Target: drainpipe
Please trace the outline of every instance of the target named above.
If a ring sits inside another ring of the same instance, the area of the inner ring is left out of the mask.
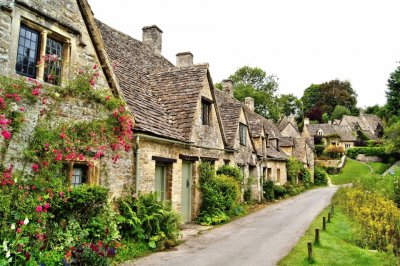
[[[136,150],[135,155],[136,153],[135,162],[135,167],[136,187],[136,191],[135,191],[137,196],[138,196],[139,190],[139,179],[140,181],[139,173],[140,173],[139,169],[139,165],[140,147],[140,137],[138,134],[136,137]]]

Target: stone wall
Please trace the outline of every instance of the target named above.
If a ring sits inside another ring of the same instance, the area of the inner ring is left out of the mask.
[[[359,154],[358,156],[357,154],[356,160],[363,162],[382,162],[382,158],[381,158],[377,156],[367,156],[364,154]]]
[[[268,168],[271,168],[271,174],[272,180],[279,184],[283,185],[284,184],[287,182],[287,174],[286,161],[274,161],[268,160],[265,166]],[[280,178],[278,178],[278,170],[280,170]]]
[[[66,84],[75,74],[76,69],[83,66],[91,67],[99,62],[93,45],[76,0],[67,0],[63,1],[53,0],[18,0],[9,2],[9,6],[0,6],[0,74],[18,79],[24,77],[15,72],[17,50],[21,23],[41,33],[45,32],[47,36],[54,37],[63,43],[64,49],[62,84]],[[25,114],[26,120],[19,133],[14,135],[11,141],[7,144],[0,137],[0,146],[5,147],[6,151],[0,160],[1,164],[7,165],[12,163],[16,169],[30,173],[31,169],[30,163],[24,160],[23,151],[27,148],[40,116],[40,110],[51,107],[51,99],[48,99],[46,106],[39,102],[36,106],[25,105]],[[117,163],[113,163],[110,155],[99,159],[98,165],[100,172],[99,183],[110,188],[112,196],[119,196],[127,188],[131,188],[133,184],[132,153],[122,153]],[[105,113],[98,111],[102,109],[95,104],[73,98],[63,99],[56,109],[49,111],[58,114],[50,123],[57,124],[61,122],[89,121],[106,117]],[[96,88],[108,88],[108,84],[102,71],[97,81]],[[37,76],[37,80],[43,80],[43,76]]]

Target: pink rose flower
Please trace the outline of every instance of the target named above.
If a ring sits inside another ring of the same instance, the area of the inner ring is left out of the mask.
[[[32,167],[33,172],[38,172],[39,170],[39,165],[37,164],[33,164]]]
[[[1,134],[3,135],[3,137],[7,140],[11,139],[11,135],[12,136],[10,132],[6,130],[3,130]]]
[[[42,212],[43,209],[42,206],[37,206],[36,208],[36,212],[40,212],[38,213]]]

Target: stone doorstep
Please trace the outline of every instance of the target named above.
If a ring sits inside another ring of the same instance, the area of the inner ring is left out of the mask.
[[[184,241],[196,236],[202,232],[210,229],[214,227],[212,226],[204,226],[192,223],[188,223],[190,224],[184,224],[182,227],[182,232],[181,230],[182,236],[181,240]]]

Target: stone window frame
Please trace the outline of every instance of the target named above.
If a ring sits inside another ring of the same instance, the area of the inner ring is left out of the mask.
[[[201,115],[202,125],[207,125],[207,126],[211,124],[211,113],[212,101],[204,97],[202,97],[201,102]]]
[[[37,60],[39,61],[46,55],[47,39],[49,38],[55,41],[62,43],[61,77],[59,85],[63,85],[68,78],[71,50],[71,39],[57,31],[51,30],[25,17],[21,16],[18,27],[15,32],[18,32],[18,37],[16,41],[16,47],[18,48],[19,37],[20,31],[22,26],[39,33],[39,39],[37,55]],[[45,81],[45,64],[36,64],[36,74],[33,78],[43,82]],[[24,75],[17,72],[16,69],[17,58],[11,63],[16,75],[27,77],[27,75]],[[17,49],[15,52],[15,57],[17,54]],[[45,82],[48,84],[53,84],[51,83]]]
[[[85,181],[83,184],[93,185],[97,185],[99,184],[100,176],[100,167],[98,162],[96,161],[65,161],[64,164],[67,168],[68,176],[69,183],[72,188],[73,186],[73,182],[74,166],[78,166],[87,168]]]
[[[247,125],[243,123],[239,123],[239,133],[240,145],[244,145],[243,146],[247,145]]]
[[[349,144],[345,144],[345,148],[346,150],[350,148],[352,146]]]
[[[323,136],[323,132],[320,128],[317,132],[318,137],[319,136]]]

